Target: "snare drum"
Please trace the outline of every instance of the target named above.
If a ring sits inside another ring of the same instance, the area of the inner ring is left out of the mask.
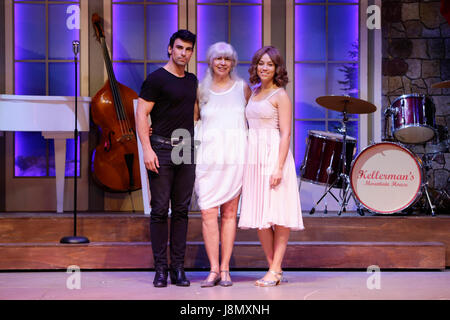
[[[413,205],[419,198],[421,194],[421,190],[423,175],[422,163],[414,153],[397,143],[389,142],[382,142],[370,146],[366,148],[354,159],[350,173],[350,184],[357,201],[370,211],[383,214],[389,214],[399,212]]]
[[[302,180],[318,184],[332,184],[339,176],[342,172],[342,162],[340,161],[343,144],[343,135],[329,132],[310,130],[308,133],[306,151],[300,175]],[[347,135],[346,140],[346,147],[347,151],[346,156],[346,173],[349,172],[351,163],[356,146],[356,139]],[[342,187],[342,183],[340,182],[334,186],[341,188]]]
[[[392,114],[392,128],[394,137],[399,141],[408,144],[415,144],[427,142],[433,138],[435,134],[435,107],[430,98],[420,94],[410,94],[408,95],[403,95],[394,100],[390,107],[390,110]]]

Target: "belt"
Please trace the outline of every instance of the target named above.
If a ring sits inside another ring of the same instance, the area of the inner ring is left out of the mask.
[[[184,140],[179,138],[171,137],[173,138],[168,138],[161,136],[152,134],[150,137],[150,140],[156,142],[166,144],[171,146],[175,146],[181,144],[183,145],[184,144]]]

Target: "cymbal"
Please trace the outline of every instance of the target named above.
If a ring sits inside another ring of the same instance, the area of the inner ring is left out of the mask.
[[[432,86],[432,88],[450,88],[450,80],[446,80],[448,81],[437,82],[439,83],[434,83]]]
[[[316,102],[320,105],[328,109],[340,112],[343,112],[345,107],[347,113],[356,114],[363,114],[375,112],[377,110],[376,106],[371,103],[364,100],[348,96],[323,96],[316,99]]]

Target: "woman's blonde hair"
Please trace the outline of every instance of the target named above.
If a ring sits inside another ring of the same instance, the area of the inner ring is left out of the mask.
[[[238,63],[238,59],[237,54],[234,48],[229,44],[225,42],[217,42],[209,47],[206,55],[206,59],[208,63],[208,67],[205,75],[203,79],[199,85],[199,107],[207,103],[209,96],[209,90],[211,86],[213,79],[212,64],[215,58],[221,57],[225,57],[230,58],[232,62],[230,74],[231,79],[236,80],[240,79],[236,72],[236,67]]]

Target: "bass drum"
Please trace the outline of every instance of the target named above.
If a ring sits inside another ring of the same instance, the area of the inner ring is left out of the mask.
[[[350,173],[350,184],[357,201],[367,209],[372,212],[383,214],[391,214],[399,212],[413,205],[420,197],[423,178],[423,168],[420,160],[414,153],[397,143],[389,142],[382,142],[370,146],[364,149],[353,161]]]

